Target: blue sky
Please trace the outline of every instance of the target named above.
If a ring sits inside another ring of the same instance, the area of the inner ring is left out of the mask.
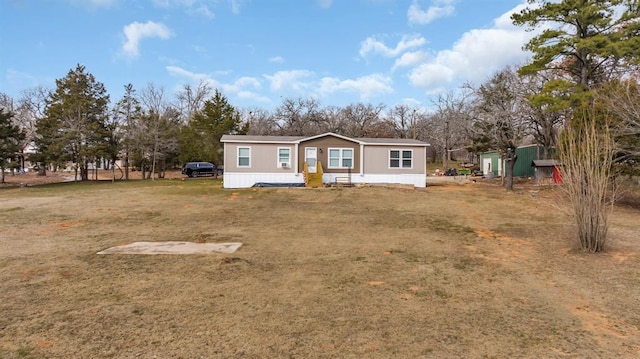
[[[54,89],[56,79],[63,77],[79,63],[105,85],[113,103],[121,98],[124,85],[131,83],[139,91],[149,83],[163,87],[170,100],[184,84],[196,85],[203,81],[220,90],[235,107],[274,109],[286,98],[316,97],[323,106],[344,106],[350,103],[362,102],[392,106],[399,104],[429,107],[433,98],[444,91],[456,90],[464,82],[480,83],[506,64],[519,65],[529,57],[521,48],[533,34],[512,25],[509,16],[525,6],[526,0],[0,0],[0,91],[18,99],[21,91],[41,85]]]

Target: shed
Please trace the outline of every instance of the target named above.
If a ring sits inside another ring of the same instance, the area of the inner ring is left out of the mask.
[[[483,175],[490,177],[497,176],[501,176],[502,174],[503,162],[498,152],[496,151],[488,151],[480,155],[480,162],[482,167]]]
[[[531,162],[531,166],[534,170],[535,178],[537,184],[550,183],[554,183],[558,184],[562,183],[562,177],[559,168],[561,164],[555,160],[534,160]]]
[[[543,147],[539,145],[527,145],[516,148],[515,153],[517,157],[513,170],[513,177],[531,177],[535,175],[535,171],[531,162],[539,159],[543,152]],[[498,151],[490,151],[480,154],[480,161],[484,175],[502,176],[506,173],[504,159]],[[551,153],[554,153],[553,148]]]

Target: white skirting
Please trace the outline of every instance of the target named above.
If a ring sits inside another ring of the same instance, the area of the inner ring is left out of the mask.
[[[426,187],[426,174],[366,174],[362,175],[358,174],[345,174],[323,173],[323,183],[328,184],[332,184],[336,182],[336,177],[340,177],[342,183],[344,178],[349,177],[351,184],[400,184],[411,185],[422,188]],[[296,174],[290,173],[286,174],[280,173],[231,173],[225,172],[223,178],[223,188],[247,188],[252,187],[257,183],[304,183],[304,178],[303,174]]]
[[[223,176],[223,188],[247,188],[252,187],[257,183],[304,183],[304,178],[302,174],[288,173],[233,173],[225,172]]]
[[[422,188],[426,187],[426,174],[362,174],[364,175],[356,174],[345,174],[323,173],[323,183],[331,184],[336,182],[336,177],[340,178],[340,182],[344,183],[344,178],[349,178],[352,184],[400,184],[411,185]]]

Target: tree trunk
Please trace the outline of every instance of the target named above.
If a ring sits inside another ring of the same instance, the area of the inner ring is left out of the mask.
[[[38,175],[41,176],[46,176],[46,166],[47,166],[45,162],[41,162],[40,164],[39,162]]]
[[[506,181],[505,186],[507,190],[512,191],[513,189],[513,181],[514,175],[513,175],[515,164],[518,156],[513,153],[509,153],[511,154],[508,154],[506,170]]]
[[[444,170],[446,171],[448,166],[448,155],[447,157],[448,150],[449,149],[445,148],[443,153],[442,156],[442,161]]]
[[[0,183],[5,183],[4,167],[0,166]]]
[[[125,180],[129,180],[129,155],[128,148],[125,153],[124,163],[125,169]]]
[[[89,179],[88,165],[88,161],[85,161],[80,168],[81,180],[84,181],[88,181]]]

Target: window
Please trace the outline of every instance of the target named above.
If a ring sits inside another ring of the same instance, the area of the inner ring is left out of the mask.
[[[412,150],[390,150],[389,157],[389,168],[412,168]]]
[[[250,167],[251,148],[249,147],[239,147],[238,150],[238,167]]]
[[[277,166],[280,168],[286,168],[290,167],[291,163],[291,149],[289,148],[278,148],[278,162]]]
[[[353,168],[353,160],[354,150],[346,148],[329,148],[329,168]]]

